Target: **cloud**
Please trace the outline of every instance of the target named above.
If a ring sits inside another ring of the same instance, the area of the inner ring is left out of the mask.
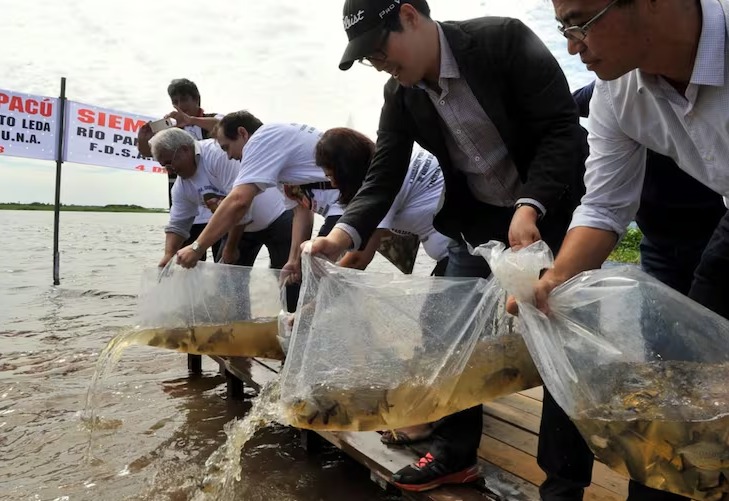
[[[351,124],[372,137],[376,133],[385,75],[357,65],[346,73],[336,67],[347,39],[341,26],[342,0],[299,1],[223,0],[203,3],[168,0],[128,0],[113,7],[97,0],[35,0],[16,3],[13,9],[13,21],[0,30],[0,45],[14,48],[3,53],[3,87],[20,92],[57,96],[60,76],[68,77],[67,94],[70,99],[113,109],[160,116],[171,110],[165,90],[171,78],[188,77],[197,83],[202,95],[202,106],[208,111],[221,112],[248,109],[265,121],[304,122],[322,129]],[[522,18],[543,39],[561,62],[573,87],[584,85],[592,79],[576,57],[567,55],[565,40],[557,33],[551,4],[542,0],[430,0],[434,19],[462,19],[490,14]],[[64,170],[63,203],[136,203],[147,206],[164,206],[166,202],[164,176],[69,165]],[[0,159],[0,201],[50,201],[53,197],[54,164]]]

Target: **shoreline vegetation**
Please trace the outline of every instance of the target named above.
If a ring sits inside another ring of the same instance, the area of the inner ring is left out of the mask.
[[[639,245],[642,238],[642,232],[637,228],[629,228],[622,239],[615,248],[608,258],[608,261],[619,263],[639,264]]]
[[[114,212],[137,213],[165,213],[169,210],[160,208],[147,208],[137,205],[115,204],[111,204],[103,206],[79,205],[71,204],[69,205],[61,204],[60,211],[81,212]],[[50,211],[54,210],[54,204],[34,202],[29,204],[17,203],[0,203],[0,210],[18,210],[41,211]]]
[[[618,244],[608,258],[608,261],[618,263],[639,264],[639,244],[642,237],[641,231],[637,228],[629,228],[624,237]],[[61,211],[84,212],[113,212],[136,213],[167,213],[168,209],[156,208],[147,208],[136,205],[116,205],[112,204],[103,206],[69,205],[61,204]],[[34,202],[29,204],[13,203],[0,203],[0,210],[19,210],[42,211],[52,211],[55,205],[44,203]]]

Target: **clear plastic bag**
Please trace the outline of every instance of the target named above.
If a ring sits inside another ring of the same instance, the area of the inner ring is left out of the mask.
[[[701,500],[729,500],[729,322],[632,266],[612,267],[580,274],[554,290],[549,297],[550,316],[545,316],[532,305],[531,288],[538,278],[538,268],[520,274],[507,258],[521,254],[550,267],[552,256],[536,245],[517,253],[501,252],[504,247],[492,244],[483,249],[497,278],[518,299],[522,333],[547,388],[575,423],[595,455],[611,467],[648,486]]]
[[[143,277],[137,314],[138,324],[135,342],[189,353],[224,356],[239,356],[283,359],[283,352],[278,339],[278,314],[281,306],[277,270],[201,262],[194,268],[189,270],[170,263],[164,270],[154,269],[146,270]]]
[[[282,407],[289,424],[302,428],[357,431],[390,429],[433,421],[493,398],[542,384],[520,335],[514,331],[513,318],[505,313],[505,293],[495,282],[476,278],[441,278],[365,272],[339,267],[305,252],[302,257],[303,281],[293,331],[281,382]]]

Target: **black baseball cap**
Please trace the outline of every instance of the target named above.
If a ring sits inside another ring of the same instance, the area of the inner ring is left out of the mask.
[[[410,3],[405,0],[345,0],[343,12],[343,23],[349,42],[339,65],[340,70],[349,70],[355,61],[373,53],[384,39],[386,34],[385,21],[392,16],[399,15],[401,4]]]

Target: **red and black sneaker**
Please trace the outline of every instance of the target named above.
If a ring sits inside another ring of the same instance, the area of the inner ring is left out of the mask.
[[[452,468],[434,458],[431,453],[427,453],[414,464],[405,467],[392,475],[393,484],[404,490],[418,492],[432,490],[444,484],[460,484],[474,482],[480,478],[478,464],[473,464],[465,468]]]

